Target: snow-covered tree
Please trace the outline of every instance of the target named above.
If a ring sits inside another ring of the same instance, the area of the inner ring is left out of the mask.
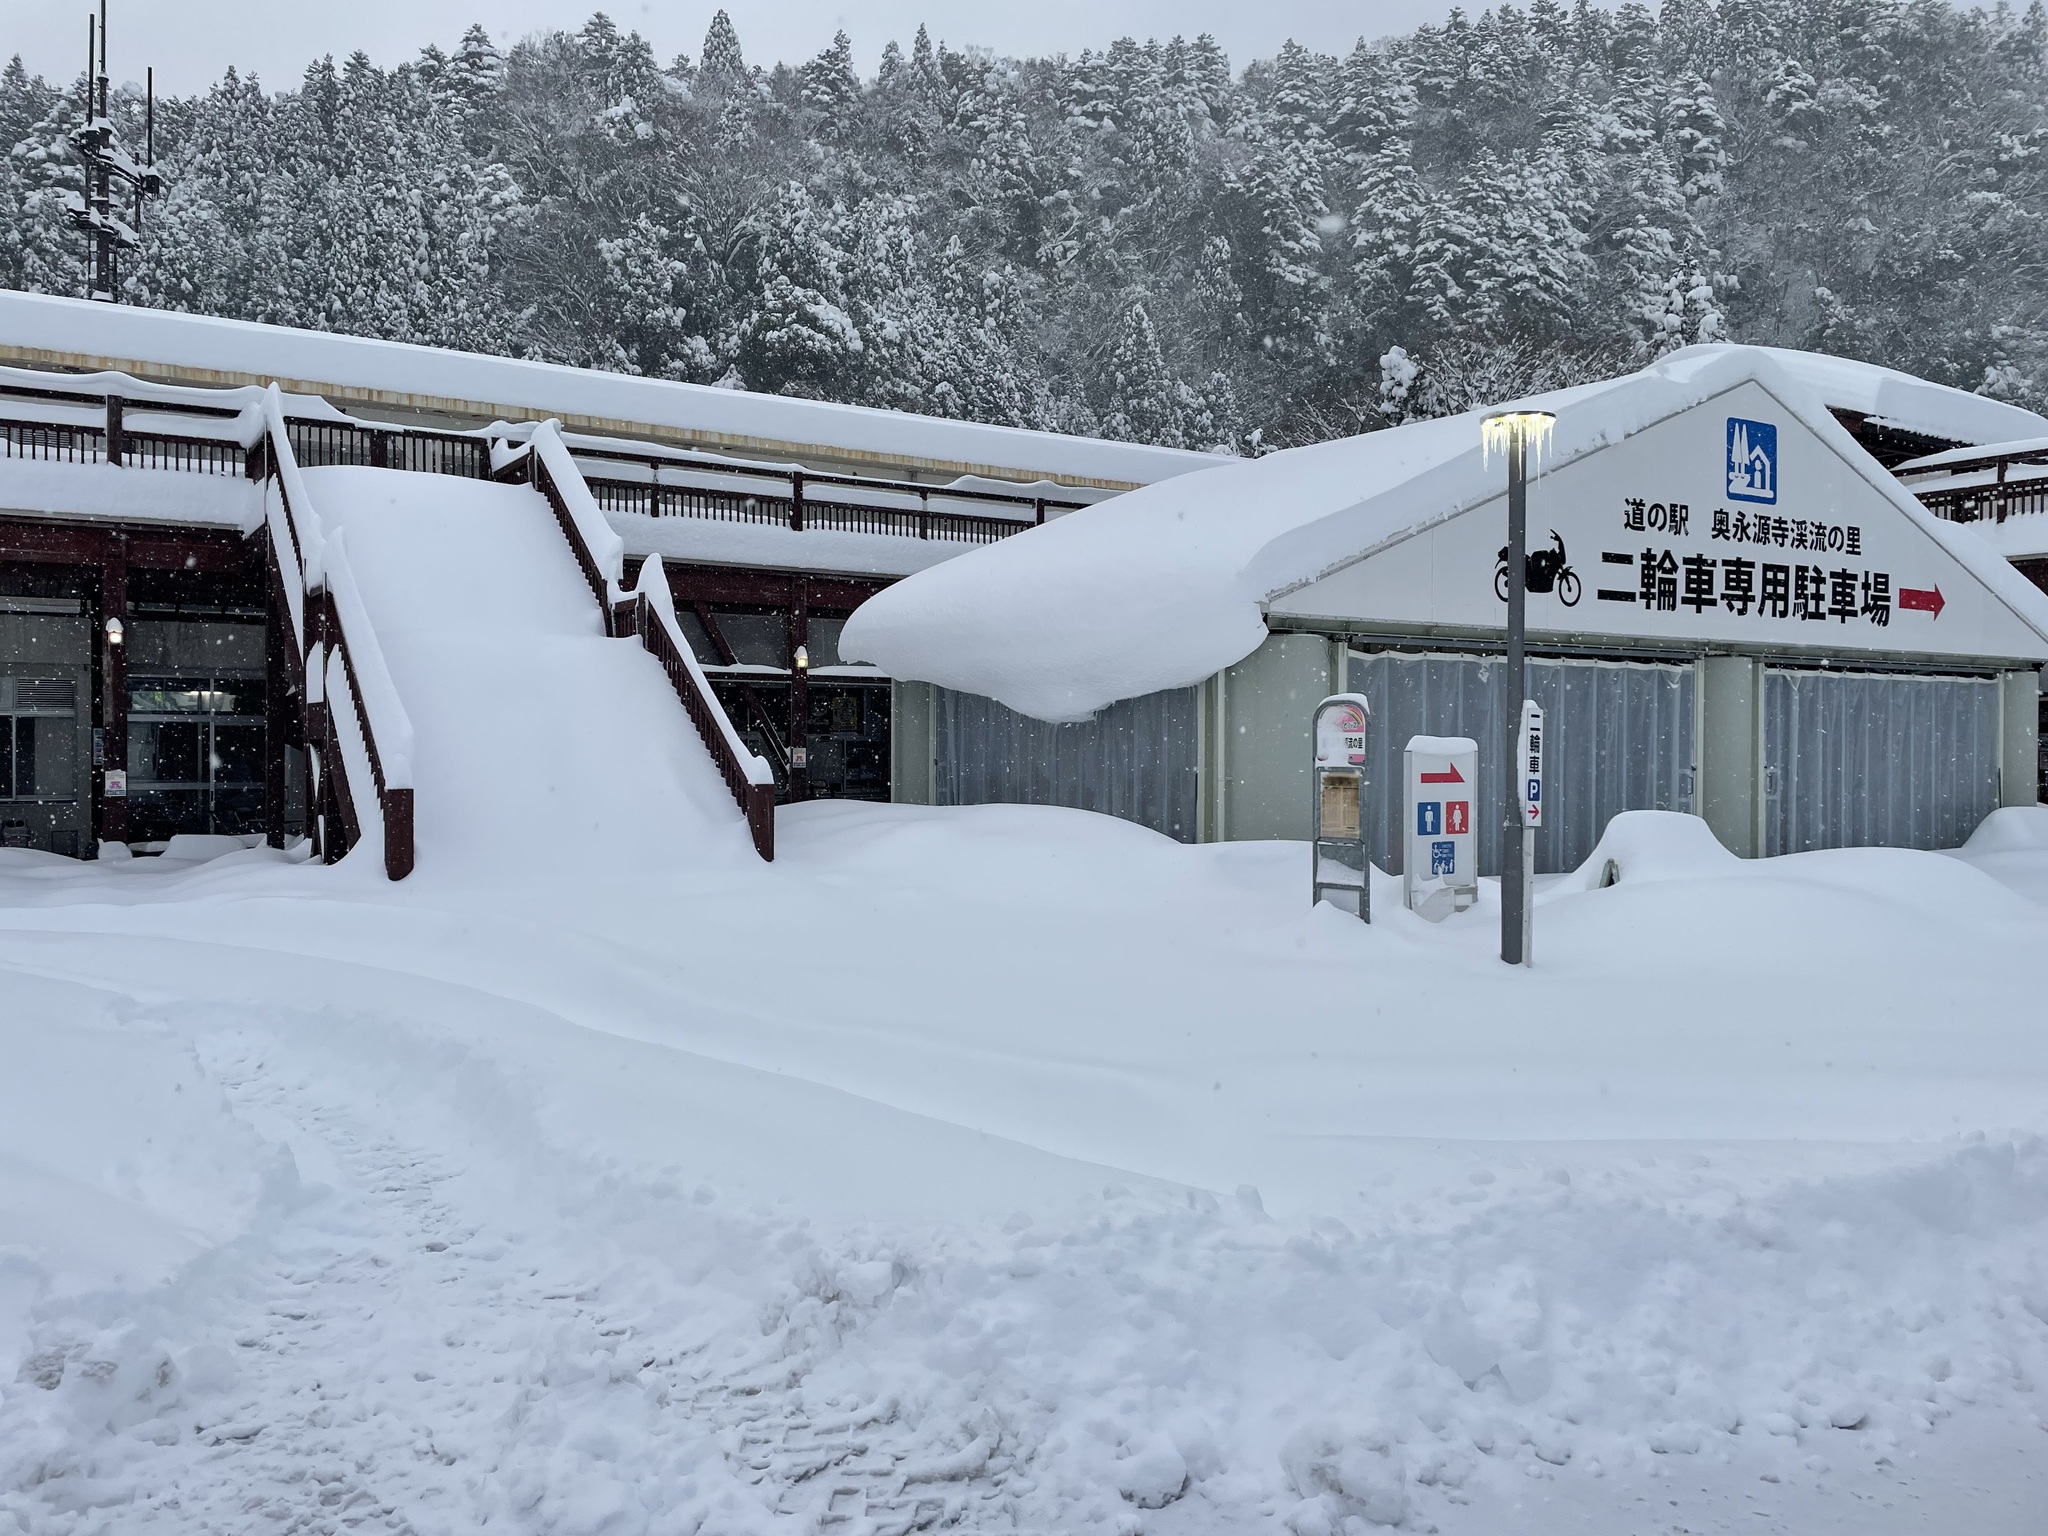
[[[319,62],[278,90],[231,72],[200,95],[159,100],[159,154],[168,182],[123,273],[123,298],[137,302],[1011,422],[1252,448],[1289,443],[1643,361],[1669,346],[1724,337],[1837,350],[2021,401],[2048,400],[2048,11],[1957,9],[1941,0],[1659,0],[1657,5],[1528,0],[1362,44],[1338,60],[1291,44],[1237,74],[1212,37],[1115,40],[1099,52],[1027,59],[939,43],[922,27],[864,79],[843,36],[814,58],[754,68],[726,12],[713,15],[699,56],[659,68],[644,40],[606,17],[497,44],[479,27],[388,70],[357,56]],[[80,293],[85,245],[64,214],[84,186],[69,146],[83,86],[38,80],[17,61],[0,72],[0,283]],[[135,102],[114,106],[130,138]]]

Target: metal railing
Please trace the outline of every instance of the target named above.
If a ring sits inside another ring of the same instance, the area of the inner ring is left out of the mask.
[[[804,494],[798,487],[804,476],[793,475],[790,493],[669,485],[585,475],[585,481],[603,511],[658,517],[683,517],[788,528],[904,536],[974,544],[994,543],[1037,524],[1045,505],[1068,506],[1034,502],[1035,521],[929,509],[930,490],[917,490],[921,505],[915,510],[818,499]]]
[[[246,451],[236,440],[118,429],[113,435],[111,452],[107,427],[0,419],[0,457],[75,463],[108,463],[136,467],[239,476],[245,473]]]
[[[1988,521],[2002,523],[2014,516],[2048,514],[2048,479],[2031,479],[1961,488],[1937,488],[1913,493],[1937,517],[1958,522]]]
[[[580,439],[568,449],[584,465],[583,478],[604,512],[675,517],[977,544],[993,543],[1044,522],[1049,512],[1074,511],[1091,503],[1025,492],[928,485],[734,460],[689,451],[643,452],[606,440]],[[0,419],[0,456],[114,463],[222,474],[242,474],[248,450],[237,437],[123,430],[124,409],[234,421],[243,408],[184,398],[198,391],[155,391],[131,400],[115,392],[28,385],[25,374],[0,376],[0,399],[36,400],[104,413],[106,425]],[[286,415],[286,436],[301,468],[349,465],[489,479],[493,440],[516,440],[529,429],[504,425],[471,432],[363,422],[355,419]],[[664,474],[762,482],[760,490],[661,482]],[[829,493],[834,489],[917,504],[890,506]],[[629,466],[646,479],[603,474],[603,465]]]
[[[358,466],[444,474],[474,479],[490,478],[490,439],[471,434],[398,427],[370,427],[357,423],[288,418],[287,424],[294,451],[303,467]]]

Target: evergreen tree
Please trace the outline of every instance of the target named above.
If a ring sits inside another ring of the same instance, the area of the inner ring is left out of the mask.
[[[843,30],[836,33],[831,46],[804,66],[800,74],[801,96],[804,105],[819,114],[822,130],[831,138],[843,138],[853,128],[853,118],[860,99],[860,84],[853,70],[850,39]]]
[[[604,16],[498,47],[480,27],[387,71],[361,56],[316,62],[281,91],[231,71],[202,95],[159,102],[159,158],[168,179],[122,282],[128,301],[997,421],[1256,450],[1596,376],[1687,342],[1725,337],[1834,350],[2035,404],[2048,394],[2048,11],[1960,11],[1939,0],[1659,0],[1660,7],[1532,0],[1355,47],[1341,62],[1291,44],[1237,76],[1213,38],[1115,41],[1100,53],[1027,60],[938,45],[922,26],[864,82],[843,35],[813,60],[753,69],[726,12],[712,17],[700,59],[658,68],[645,41]],[[15,62],[0,72],[0,284],[80,293],[85,245],[64,212],[85,190],[71,143],[84,87],[55,88]],[[123,96],[113,108],[127,134],[139,108]]]
[[[728,93],[751,89],[751,73],[745,64],[738,35],[728,14],[722,7],[715,14],[707,30],[697,74],[698,79],[706,89]]]

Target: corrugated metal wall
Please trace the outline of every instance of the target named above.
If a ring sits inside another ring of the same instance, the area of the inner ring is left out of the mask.
[[[1992,679],[1845,674],[1765,669],[1765,853],[1769,855],[1841,846],[1896,846],[1929,849],[1959,846],[1999,802],[2000,684]]]
[[[1536,866],[1543,873],[1575,868],[1591,851],[1612,815],[1631,809],[1691,810],[1695,674],[1690,666],[1589,661],[1531,660],[1528,664],[1529,695],[1546,711],[1549,755],[1545,823],[1537,833]],[[1384,870],[1400,871],[1403,751],[1413,735],[1471,736],[1479,745],[1482,783],[1475,798],[1482,872],[1498,874],[1504,802],[1500,758],[1507,705],[1504,662],[1467,656],[1351,653],[1348,690],[1366,695],[1374,710],[1373,763],[1376,805],[1372,857]]]
[[[936,688],[935,802],[944,805],[1007,803],[1062,805],[1116,815],[1189,843],[1196,839],[1199,796],[1197,689],[1170,690],[1119,702],[1083,724],[1052,725],[1018,713],[987,697]]]

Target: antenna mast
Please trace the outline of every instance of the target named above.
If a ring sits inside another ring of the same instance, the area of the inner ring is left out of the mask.
[[[100,0],[98,17],[88,14],[88,68],[86,78],[86,121],[71,134],[71,141],[86,171],[86,197],[73,200],[65,211],[73,224],[86,234],[88,245],[88,299],[118,303],[118,253],[138,247],[144,199],[161,194],[163,182],[154,165],[154,112],[153,67],[148,73],[146,108],[147,145],[144,161],[139,165],[123,147],[110,115],[110,82],[107,66],[106,0]],[[130,194],[133,224],[113,212],[116,182]]]

